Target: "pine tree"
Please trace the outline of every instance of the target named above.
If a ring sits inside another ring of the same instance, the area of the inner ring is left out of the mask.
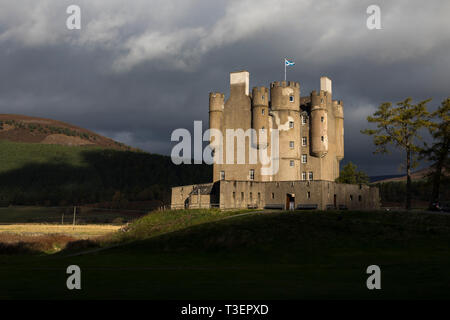
[[[403,101],[399,102],[394,106],[389,102],[382,103],[373,115],[367,117],[368,123],[377,123],[377,130],[369,129],[361,130],[361,133],[373,136],[373,140],[376,147],[375,153],[389,153],[388,146],[392,145],[397,148],[403,149],[406,156],[406,173],[407,177],[406,192],[406,210],[411,209],[411,169],[417,165],[416,159],[421,149],[418,144],[418,140],[422,140],[419,130],[425,127],[429,127],[427,104],[431,99],[424,100],[415,105],[411,103],[412,99],[408,98]]]
[[[440,187],[442,178],[445,172],[450,172],[450,166],[449,152],[450,146],[450,98],[447,98],[442,102],[440,107],[436,111],[431,114],[430,121],[428,128],[430,133],[433,138],[433,142],[430,146],[426,143],[423,151],[422,152],[422,156],[433,162],[432,167],[432,173],[431,177],[432,183],[432,193],[429,205],[431,209],[433,203],[439,202]],[[433,119],[437,119],[434,122]]]

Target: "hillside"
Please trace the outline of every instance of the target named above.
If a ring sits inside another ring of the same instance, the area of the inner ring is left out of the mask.
[[[112,148],[122,150],[129,150],[130,147],[85,129],[63,122],[55,120],[27,116],[23,115],[5,114],[0,114],[0,140],[5,140],[15,142],[50,144],[64,145],[69,146],[96,146],[108,148]]]
[[[0,254],[0,262],[2,266],[0,296],[4,299],[20,298],[29,299],[221,299],[418,299],[449,298],[450,265],[449,216],[410,212],[276,212],[222,212],[215,210],[176,211],[154,212],[132,223],[126,232],[118,232],[95,243],[88,241],[74,242],[59,253],[50,255],[24,253],[15,255]],[[64,270],[71,264],[82,266],[83,290],[74,293],[61,284],[66,282]],[[366,290],[367,267],[374,263],[382,268],[382,290]],[[80,255],[73,255],[77,252],[85,252]]]
[[[429,174],[430,174],[431,170],[430,168],[425,168],[412,172],[411,177],[412,180],[421,180],[426,179]],[[406,175],[398,175],[390,177],[389,177],[382,179],[376,179],[372,181],[378,183],[391,182],[406,182]]]
[[[103,203],[108,207],[123,208],[135,207],[139,201],[150,201],[152,206],[170,204],[170,188],[177,185],[209,182],[211,178],[211,168],[205,165],[185,166],[177,166],[172,163],[170,157],[147,153],[130,147],[85,129],[59,121],[22,115],[0,114],[0,207],[10,204],[23,205],[43,205],[62,206],[74,204]],[[129,204],[132,200],[134,205]]]

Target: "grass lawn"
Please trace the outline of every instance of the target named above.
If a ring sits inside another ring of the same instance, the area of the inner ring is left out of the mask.
[[[30,298],[35,299],[268,299],[361,299],[450,298],[450,216],[400,212],[252,212],[223,212],[205,210],[155,212],[133,223],[127,233],[119,232],[103,238],[96,246],[104,250],[77,255],[74,248],[51,254],[0,254],[0,299]],[[66,267],[73,264],[80,266],[82,273],[82,291],[69,291],[66,287]],[[373,264],[380,265],[382,290],[367,290],[366,285],[366,268]]]

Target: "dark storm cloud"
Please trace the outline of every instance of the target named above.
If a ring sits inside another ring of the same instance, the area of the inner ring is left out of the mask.
[[[449,94],[450,40],[448,13],[450,6],[447,1],[435,1],[422,8],[420,1],[380,1],[382,30],[367,30],[366,25],[366,8],[372,2],[356,1],[169,1],[29,1],[0,1],[0,112],[24,114],[58,119],[82,126],[151,152],[169,154],[172,146],[170,135],[175,128],[193,128],[193,120],[203,120],[206,126],[208,117],[208,92],[213,91],[228,93],[228,72],[245,69],[251,73],[251,86],[266,85],[283,77],[282,57],[288,56],[296,61],[296,66],[288,70],[288,78],[301,82],[302,96],[318,88],[320,75],[326,75],[333,79],[333,98],[345,100],[345,161],[352,161],[372,175],[396,173],[403,155],[395,153],[390,156],[373,156],[371,138],[361,135],[359,131],[367,126],[366,117],[383,101],[397,102],[409,96],[419,100],[431,97],[433,107]],[[78,4],[82,10],[82,30],[70,31],[65,28],[66,9],[69,4]]]

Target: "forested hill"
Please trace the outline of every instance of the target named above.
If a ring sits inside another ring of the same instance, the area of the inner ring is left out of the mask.
[[[212,167],[205,165],[174,165],[169,157],[137,151],[127,151],[88,146],[69,146],[11,142],[7,141],[0,141],[0,199],[3,203],[16,204],[64,205],[76,203],[91,203],[111,201],[115,195],[120,194],[120,200],[129,201],[137,201],[160,200],[166,204],[170,204],[170,187],[180,185],[209,182],[212,178]]]
[[[170,188],[173,186],[209,182],[212,178],[212,167],[205,165],[174,165],[169,157],[140,151],[90,131],[65,123],[53,120],[13,115],[0,115],[0,204],[64,205],[94,203],[120,200],[120,202],[157,200],[162,204],[170,204]]]

